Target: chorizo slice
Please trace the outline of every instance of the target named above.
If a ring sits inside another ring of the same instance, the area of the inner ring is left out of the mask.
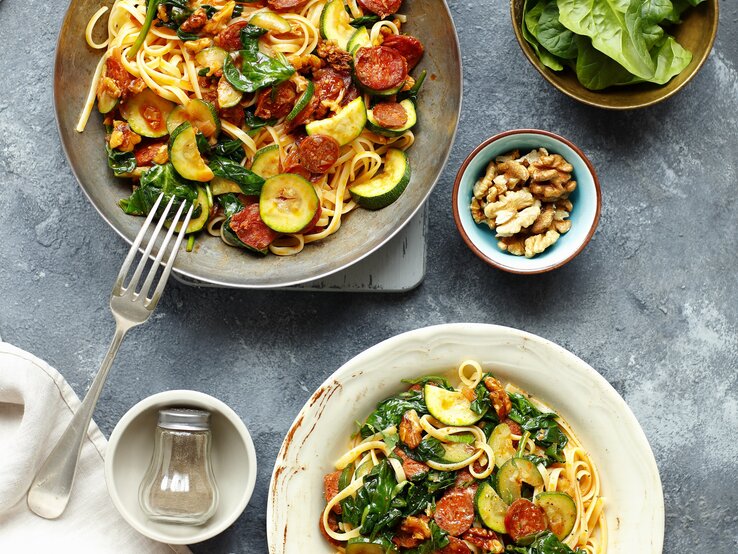
[[[362,85],[371,89],[381,91],[401,86],[405,81],[408,74],[408,64],[404,57],[397,51],[386,46],[376,46],[372,47],[363,47],[358,50],[355,59],[355,71],[356,77]]]
[[[331,137],[326,135],[313,135],[307,137],[300,142],[298,146],[299,159],[302,166],[312,173],[323,174],[327,173],[339,158],[340,152],[340,147],[337,141]]]
[[[424,47],[420,40],[415,37],[408,35],[396,35],[392,34],[384,37],[382,45],[393,49],[399,52],[406,60],[408,65],[408,69],[411,70],[418,64],[424,53]]]
[[[506,530],[512,539],[516,542],[524,538],[544,531],[547,527],[547,523],[545,513],[543,509],[526,499],[521,498],[512,503],[508,509],[504,520]]]
[[[372,110],[375,119],[380,126],[390,129],[402,128],[408,121],[408,115],[404,107],[400,104],[396,102],[382,102],[374,106]]]
[[[232,216],[230,224],[231,228],[243,243],[257,250],[262,251],[266,249],[279,235],[279,234],[268,227],[261,219],[258,202],[247,206],[242,210]]]
[[[466,490],[454,488],[445,493],[436,504],[436,510],[433,517],[438,526],[453,536],[457,536],[461,535],[470,529],[474,521],[475,514],[473,496]]]
[[[266,89],[260,92],[258,96],[255,115],[263,119],[278,119],[287,116],[293,108],[297,98],[297,92],[294,83],[286,81],[275,87]]]
[[[267,0],[267,4],[273,9],[278,11],[287,10],[292,10],[300,8],[308,1],[306,0]]]
[[[339,493],[339,482],[341,471],[337,471],[332,473],[331,473],[324,476],[324,495],[327,504]],[[337,514],[341,514],[342,511],[340,503],[333,507],[332,511]]]
[[[383,18],[396,13],[400,8],[403,0],[358,0],[359,4],[363,10],[369,11]]]
[[[216,35],[214,41],[216,45],[226,50],[231,51],[240,50],[243,46],[240,37],[241,30],[249,23],[243,20],[234,23],[228,26],[222,31]]]
[[[345,543],[333,539],[326,531],[323,523],[322,512],[319,521],[319,526],[321,533],[328,542],[337,548],[345,546]],[[333,532],[341,532],[338,524],[338,519],[335,514],[332,512],[328,514],[328,525]]]
[[[415,461],[405,454],[400,448],[396,448],[394,452],[402,461],[403,470],[408,480],[412,481],[428,472],[430,468],[424,463]]]

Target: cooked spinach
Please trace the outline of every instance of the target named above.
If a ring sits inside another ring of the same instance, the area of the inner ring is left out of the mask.
[[[236,194],[229,193],[218,196],[218,199],[226,217],[229,218],[236,213],[241,211],[244,207],[243,203],[239,200]]]
[[[489,396],[489,392],[483,382],[484,376],[482,380],[478,383],[475,389],[475,393],[476,397],[474,401],[472,401],[470,406],[471,410],[478,414],[485,414],[492,409],[492,403]]]
[[[561,542],[554,534],[549,531],[545,531],[537,536],[532,543],[526,546],[518,546],[508,545],[506,549],[506,553],[511,554],[585,554],[585,551],[581,549],[573,550],[567,545]]]
[[[424,512],[428,505],[433,505],[435,502],[435,498],[438,493],[450,487],[455,483],[456,471],[444,471],[430,470],[422,476],[422,478],[411,483],[405,490],[405,500],[406,504],[402,515],[407,516],[419,513]]]
[[[401,101],[405,99],[409,99],[416,103],[417,103],[417,97],[427,75],[427,70],[423,69],[415,83],[408,91],[402,92],[398,94],[398,101]]]
[[[198,195],[196,186],[178,175],[171,163],[167,163],[163,165],[154,165],[141,176],[139,187],[133,192],[129,198],[120,200],[119,205],[125,213],[133,215],[148,215],[160,193],[165,193],[158,210],[160,214],[171,198],[175,197],[174,208],[183,202],[193,203]]]
[[[267,126],[274,125],[277,120],[275,119],[263,119],[256,116],[253,111],[249,110],[245,110],[244,113],[245,119],[245,123],[251,130],[255,130]]]
[[[259,195],[265,180],[261,177],[238,163],[230,159],[217,156],[213,156],[210,160],[209,166],[215,176],[230,180],[236,183],[245,195]]]
[[[380,20],[379,16],[373,15],[363,16],[351,20],[349,23],[350,26],[357,28],[369,26],[369,27]]]
[[[403,415],[407,410],[414,409],[420,416],[428,413],[422,391],[407,391],[385,400],[379,403],[375,411],[371,413],[360,429],[361,436],[365,438],[394,425],[399,425]]]
[[[262,53],[258,47],[258,40],[267,30],[249,24],[242,29],[240,36],[243,47],[239,52],[241,67],[236,66],[231,56],[227,56],[223,67],[223,74],[231,85],[239,91],[252,93],[262,88],[278,84],[288,79],[295,71],[281,52],[276,58],[272,58]]]
[[[397,488],[397,482],[391,465],[384,459],[370,471],[363,479],[363,486],[359,488],[354,497],[349,497],[342,503],[343,513],[343,521],[361,527],[362,535],[368,536],[373,539],[381,533],[394,527],[401,520],[402,512],[398,506],[403,504],[400,498],[396,503],[397,495],[403,490]]]
[[[664,84],[682,71],[691,62],[692,54],[666,33],[666,26],[678,23],[685,9],[700,4],[705,0],[593,0],[586,2],[575,0],[526,0],[521,31],[544,65],[558,72],[568,65],[575,70],[579,80],[587,89],[598,90],[612,86],[646,82]]]
[[[528,431],[536,444],[544,448],[545,455],[557,461],[563,461],[562,451],[568,440],[556,421],[557,414],[552,412],[540,412],[529,400],[519,393],[509,393],[509,397],[513,407],[508,417],[522,426],[523,430]]]
[[[200,153],[206,155],[206,156],[210,154],[211,148],[207,138],[202,133],[198,131],[196,134],[196,145]]]
[[[226,158],[239,163],[244,157],[243,143],[239,140],[225,140],[217,143],[211,150],[213,154],[222,158]]]
[[[444,456],[445,452],[441,442],[437,439],[429,435],[426,435],[415,449],[410,449],[403,446],[404,452],[411,458],[419,462],[435,461],[440,462]]]
[[[135,156],[132,152],[124,152],[110,148],[106,142],[106,149],[108,157],[108,165],[113,171],[115,176],[121,176],[130,173],[135,170],[137,164]]]
[[[159,5],[171,6],[172,17],[170,19],[171,23],[174,23],[177,27],[186,20],[192,12],[187,5],[186,0],[148,0],[146,14],[142,27],[135,41],[127,54],[128,59],[133,59],[142,45],[149,31],[154,20],[157,16],[157,12]],[[174,29],[171,25],[164,25]]]
[[[449,544],[448,534],[437,525],[434,520],[430,520],[429,525],[431,532],[431,538],[414,549],[410,549],[405,551],[406,554],[432,554],[445,547]]]

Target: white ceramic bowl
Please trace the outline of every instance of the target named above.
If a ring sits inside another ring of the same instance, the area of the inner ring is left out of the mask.
[[[238,518],[248,504],[255,485],[257,470],[255,449],[250,435],[245,425],[235,412],[221,401],[201,392],[182,390],[172,390],[152,395],[133,406],[120,420],[111,434],[106,454],[105,473],[108,491],[115,506],[127,522],[138,531],[151,539],[172,544],[192,544],[211,538],[224,530]],[[139,506],[138,493],[140,484],[148,468],[154,448],[154,434],[159,410],[166,407],[191,407],[211,411],[212,447],[211,454],[215,479],[220,493],[219,505],[213,517],[202,526],[180,525],[155,522],[148,519]]]
[[[566,139],[547,131],[532,129],[520,129],[503,132],[484,141],[467,157],[458,171],[452,195],[454,219],[463,240],[474,253],[488,264],[508,272],[522,274],[534,274],[546,272],[562,266],[578,255],[588,243],[597,228],[601,207],[601,194],[599,182],[593,166],[582,150]],[[517,149],[522,154],[541,147],[546,148],[550,153],[562,155],[574,168],[572,175],[578,186],[569,197],[574,206],[569,218],[572,223],[571,229],[560,237],[558,241],[542,253],[530,258],[511,254],[500,249],[495,233],[485,224],[476,224],[470,211],[474,183],[484,175],[488,163],[496,157]]]
[[[335,372],[313,395],[298,415],[282,446],[272,475],[267,516],[267,529],[270,554],[327,554],[335,552],[320,534],[318,523],[324,505],[322,476],[333,470],[334,461],[345,451],[357,420],[363,421],[381,400],[404,389],[400,380],[452,370],[464,359],[475,359],[499,376],[526,390],[555,410],[569,423],[597,465],[600,472],[609,532],[608,554],[661,554],[664,530],[663,494],[658,470],[646,437],[628,406],[606,380],[587,364],[566,350],[542,338],[510,328],[481,324],[450,324],[421,329],[400,335],[383,342],[358,355]]]

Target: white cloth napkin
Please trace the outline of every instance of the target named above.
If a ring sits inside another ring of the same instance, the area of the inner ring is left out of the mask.
[[[91,423],[82,450],[73,492],[66,512],[58,520],[45,520],[32,513],[26,505],[25,495],[35,474],[79,406],[80,400],[61,375],[47,364],[30,354],[0,341],[0,553],[38,553],[55,552],[137,554],[185,554],[191,552],[185,547],[175,547],[147,539],[129,526],[116,510],[107,493],[104,475],[104,458],[107,442],[95,422]]]

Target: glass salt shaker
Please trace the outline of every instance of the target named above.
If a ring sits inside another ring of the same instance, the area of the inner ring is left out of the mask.
[[[214,513],[217,507],[219,494],[212,470],[210,455],[211,446],[210,413],[202,410],[172,408],[160,410],[155,435],[155,447],[149,468],[139,488],[139,501],[142,509],[151,520],[163,522],[196,525],[204,524]]]

